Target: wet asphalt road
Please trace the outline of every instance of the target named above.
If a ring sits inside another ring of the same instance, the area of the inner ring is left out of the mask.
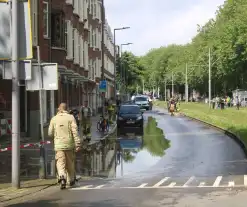
[[[240,147],[230,138],[223,134],[200,123],[195,122],[185,117],[171,117],[163,110],[145,113],[145,119],[150,116],[154,117],[158,123],[157,127],[161,128],[165,133],[165,138],[170,140],[170,146],[162,157],[156,155],[145,148],[134,155],[135,159],[131,162],[117,165],[115,175],[107,179],[100,179],[96,178],[88,181],[79,182],[77,187],[63,191],[58,191],[57,187],[51,188],[39,195],[38,199],[13,206],[52,206],[56,207],[67,206],[109,207],[114,206],[138,206],[142,207],[149,206],[199,207],[214,206],[241,206],[246,205],[247,198],[246,194],[243,190],[247,184],[247,169],[246,156]],[[154,134],[153,139],[157,138]],[[123,178],[121,175],[122,170]]]

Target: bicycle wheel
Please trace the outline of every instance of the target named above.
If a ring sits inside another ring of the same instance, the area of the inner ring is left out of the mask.
[[[101,131],[101,123],[99,122],[97,122],[97,130],[100,131]]]
[[[107,121],[106,123],[105,132],[109,132],[109,122]]]

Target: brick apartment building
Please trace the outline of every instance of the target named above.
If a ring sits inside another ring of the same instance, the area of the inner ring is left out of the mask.
[[[66,102],[71,107],[75,107],[83,104],[86,99],[95,112],[101,104],[101,98],[98,89],[98,84],[101,77],[102,57],[101,49],[102,45],[102,29],[101,0],[31,0],[31,12],[34,62],[37,60],[37,46],[40,46],[40,57],[42,62],[47,62],[58,63],[59,67],[59,91],[44,91],[43,95],[44,123],[48,123],[51,117],[55,112],[56,108],[60,102]],[[21,116],[21,132],[25,133],[25,136],[37,137],[39,133],[39,97],[38,92],[27,92],[24,86],[21,86],[21,96],[20,100]],[[114,55],[113,36],[110,28],[106,21],[104,30],[105,34],[105,44],[104,65],[105,77],[108,81],[108,89],[105,97],[111,97],[113,92],[114,70]],[[11,80],[3,80],[0,76],[0,113],[4,114],[4,118],[11,118]]]

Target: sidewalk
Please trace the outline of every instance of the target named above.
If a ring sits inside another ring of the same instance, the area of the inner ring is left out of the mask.
[[[0,184],[0,206],[7,206],[11,204],[15,204],[20,202],[20,200],[31,200],[34,195],[36,196],[37,193],[41,193],[48,188],[52,187],[53,185],[55,188],[51,190],[55,191],[59,189],[59,187],[57,183],[57,179],[51,178],[44,180],[39,179],[35,179],[27,181],[22,181],[21,183],[21,187],[20,189],[16,189],[11,187],[11,184]],[[78,177],[79,180],[89,180],[92,178],[88,177]]]
[[[18,189],[12,188],[10,183],[2,184],[0,184],[0,206],[1,204],[2,203],[7,202],[13,199],[17,199],[40,191],[45,189],[53,185],[56,185],[57,181],[56,179],[52,178],[45,180],[36,179],[27,181],[22,181],[21,184],[21,189]]]
[[[38,178],[39,170],[40,151],[38,147],[29,147],[27,148],[21,149],[20,155],[21,163],[21,176],[28,178],[26,177]],[[6,183],[11,181],[11,150],[4,152],[0,152],[0,183]],[[89,145],[92,145],[100,141],[100,140],[105,138],[109,134],[105,134],[97,131],[97,123],[99,119],[99,116],[94,116],[96,117],[92,117],[92,139]],[[46,146],[45,144],[46,154],[46,160],[48,164],[48,175],[49,175],[51,171],[50,166],[51,161],[55,160],[55,155],[53,149],[53,145],[51,144],[47,144]],[[23,144],[28,143],[33,143],[36,141],[32,141],[27,139],[21,139],[24,141]],[[11,138],[9,138],[9,142],[5,142],[5,147],[7,146],[11,146],[10,143]],[[110,134],[112,129],[113,131],[114,126],[113,124],[110,128],[109,132]],[[47,142],[51,139],[46,139]]]
[[[107,134],[104,134],[98,131],[97,128],[97,122],[99,121],[100,117],[100,115],[96,115],[91,118],[92,120],[92,129],[91,127],[92,135],[92,142],[98,141],[98,140],[102,138]],[[1,136],[0,139],[0,148],[3,148],[11,146],[11,136]],[[21,144],[31,143],[35,143],[40,141],[39,140],[36,136],[36,138],[28,137],[21,137]],[[114,125],[111,125],[109,131],[111,131],[113,129]],[[45,138],[46,141],[50,140],[49,138]]]

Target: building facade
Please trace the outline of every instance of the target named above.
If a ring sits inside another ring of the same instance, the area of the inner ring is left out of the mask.
[[[40,49],[40,56],[41,62],[45,62],[58,63],[59,75],[59,91],[43,91],[43,111],[44,123],[49,123],[50,118],[55,114],[57,106],[61,102],[66,102],[71,107],[77,107],[88,101],[93,110],[96,114],[101,104],[101,96],[98,89],[101,77],[102,65],[102,31],[105,35],[104,44],[104,71],[105,77],[108,81],[108,89],[106,94],[107,98],[112,96],[114,76],[114,57],[112,31],[107,23],[102,30],[102,0],[31,0],[31,13],[34,62],[38,60],[37,53],[37,45]],[[33,137],[39,135],[39,94],[37,91],[31,92],[25,90],[25,86],[20,86],[21,96],[20,100],[21,118],[21,131],[27,136]],[[0,79],[0,112],[6,118],[11,118],[11,81]]]

